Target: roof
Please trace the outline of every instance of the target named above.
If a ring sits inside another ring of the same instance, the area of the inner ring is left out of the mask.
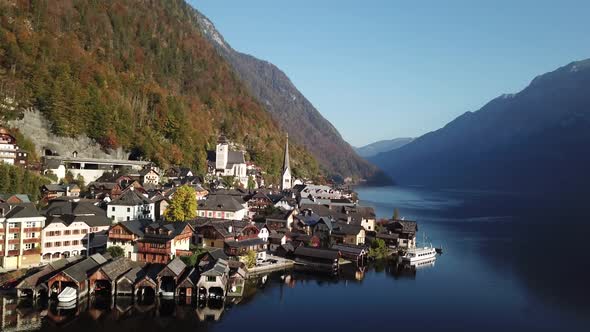
[[[135,206],[140,205],[151,204],[152,202],[146,197],[139,192],[135,190],[130,188],[129,190],[125,190],[121,195],[121,196],[114,200],[109,203],[109,205]]]
[[[333,225],[332,234],[337,235],[356,235],[360,233],[364,229],[361,225],[355,224],[334,223]]]
[[[224,195],[210,195],[204,200],[200,200],[198,208],[199,210],[218,211],[230,211],[234,212],[239,211],[245,209],[241,203],[236,200],[234,196]]]
[[[127,272],[135,266],[132,261],[125,257],[118,257],[112,261],[107,263],[100,268],[107,276],[111,280],[115,280],[119,277]]]
[[[191,269],[186,269],[185,271],[179,280],[177,288],[178,287],[180,287],[183,283],[187,283],[192,285],[196,285],[197,280],[198,282],[199,273],[198,269],[194,267]]]
[[[133,268],[120,277],[119,280],[123,278],[130,280],[133,284],[144,277],[146,274],[145,270],[142,267],[138,266]]]
[[[203,276],[222,276],[229,273],[229,266],[228,261],[227,261],[223,259],[219,259],[214,266],[210,270],[206,271],[201,274]]]
[[[209,250],[208,254],[214,259],[217,260],[222,259],[227,260],[228,258],[228,257],[222,249],[218,248],[214,248],[210,250]]]
[[[258,238],[254,238],[238,241],[233,240],[227,241],[224,243],[230,247],[240,248],[241,247],[246,247],[256,245],[264,244],[266,242],[262,239],[257,237]]]
[[[336,244],[332,245],[331,249],[337,250],[343,253],[347,253],[355,255],[360,255],[364,253],[366,253],[366,247],[362,246],[353,245],[341,244]]]
[[[87,273],[93,269],[107,262],[107,261],[102,255],[98,254],[94,254],[80,262],[73,265],[63,270],[63,273],[67,275],[75,281],[79,283],[85,281],[87,277]]]
[[[296,249],[295,250],[294,254],[297,256],[313,258],[328,259],[337,259],[340,257],[340,253],[338,250],[326,249],[322,249],[309,247],[305,247],[301,246]]]
[[[50,201],[49,204],[42,212],[47,218],[47,224],[60,222],[67,226],[74,222],[83,222],[91,227],[110,226],[111,222],[106,215],[106,211],[90,202],[82,201],[68,201],[58,200],[56,201]]]
[[[391,229],[389,230],[394,229],[395,231],[399,231],[409,233],[416,233],[418,230],[417,222],[415,221],[403,220],[395,220],[386,225],[386,228]]]
[[[138,237],[142,237],[144,235],[144,231],[145,227],[151,223],[153,222],[150,220],[144,219],[140,219],[138,220],[123,221],[116,224],[116,225],[120,225],[125,228],[132,233],[138,236]]]
[[[153,222],[146,225],[143,230],[143,238],[138,241],[143,242],[158,242],[159,239],[162,242],[166,242],[180,235],[187,226],[192,228],[188,222],[173,222],[169,223],[159,222]],[[161,234],[160,230],[166,230],[168,234]],[[155,232],[151,232],[152,229]]]
[[[177,276],[178,276],[185,270],[187,266],[186,265],[180,258],[181,257],[175,257],[172,261],[168,263],[166,267],[171,271]]]
[[[14,219],[21,218],[35,218],[42,217],[37,210],[33,203],[28,202],[26,203],[19,203],[15,204],[7,203],[0,203],[0,218]]]

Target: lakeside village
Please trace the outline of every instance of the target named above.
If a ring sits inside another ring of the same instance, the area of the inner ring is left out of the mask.
[[[355,193],[348,189],[310,183],[292,177],[287,140],[280,188],[265,188],[259,167],[245,161],[244,152],[237,150],[225,137],[220,137],[215,151],[208,154],[208,173],[204,179],[194,175],[190,169],[177,167],[162,170],[145,161],[95,159],[80,157],[76,151],[69,156],[45,155],[41,171],[55,174],[58,178],[81,177],[90,181],[84,192],[75,183],[42,185],[40,209],[25,195],[0,195],[0,269],[4,292],[14,292],[18,297],[59,299],[59,303],[80,300],[90,295],[101,293],[138,299],[159,297],[207,300],[242,296],[246,279],[272,271],[293,269],[338,275],[345,264],[364,267],[369,259],[391,257],[416,247],[417,222],[396,218],[378,221],[373,208],[359,205]],[[0,162],[26,167],[26,159],[13,136],[0,129]]]

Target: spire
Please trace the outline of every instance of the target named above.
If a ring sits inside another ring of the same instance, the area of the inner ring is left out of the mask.
[[[285,154],[284,159],[283,172],[284,172],[288,169],[290,170],[289,150],[288,136],[288,132],[286,135],[286,139]]]

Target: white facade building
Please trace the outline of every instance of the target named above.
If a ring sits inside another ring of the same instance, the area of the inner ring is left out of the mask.
[[[146,219],[155,220],[155,204],[142,194],[135,190],[133,186],[130,186],[120,197],[108,203],[107,210],[107,217],[112,220],[113,223],[137,219]]]
[[[41,231],[45,223],[45,217],[39,214],[33,203],[22,203],[18,204],[6,203],[0,203],[0,267],[8,270],[12,270],[40,265],[41,239]]]
[[[208,160],[211,166],[209,171],[210,175],[219,177],[224,176],[233,176],[245,187],[247,187],[248,183],[247,165],[245,159],[244,152],[240,151],[231,151],[229,142],[222,135],[218,142],[215,153],[209,157],[215,160]]]

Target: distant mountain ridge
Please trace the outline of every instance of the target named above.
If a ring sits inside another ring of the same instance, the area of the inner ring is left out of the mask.
[[[405,138],[396,138],[389,140],[383,140],[379,141],[360,147],[355,148],[356,151],[361,157],[366,158],[372,157],[380,153],[391,151],[399,148],[413,141],[414,138],[403,137]]]
[[[233,49],[224,39],[209,19],[197,11],[197,19],[203,30],[204,35],[208,38],[218,51],[231,65],[253,94],[285,131],[289,132],[289,138],[306,148],[318,161],[320,165],[327,173],[345,178],[347,177],[371,179],[377,182],[384,182],[391,181],[378,168],[356,154],[355,150],[343,139],[337,129],[317,111],[314,107],[294,85],[284,72],[271,63],[256,58],[250,55],[241,53]]]
[[[431,132],[396,150],[374,156],[369,159],[385,170],[400,183],[459,188],[492,188],[525,191],[554,190],[574,192],[587,189],[590,184],[590,156],[587,151],[590,144],[590,59],[571,63],[554,71],[537,77],[523,90],[515,94],[501,96],[491,101],[478,111],[465,113],[438,130]]]

